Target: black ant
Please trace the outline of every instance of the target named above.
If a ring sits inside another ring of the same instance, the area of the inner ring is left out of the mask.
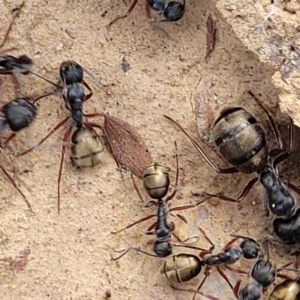
[[[171,1],[167,2],[166,0],[146,0],[146,15],[149,22],[159,23],[162,22],[175,22],[181,19],[184,13],[185,9],[185,0],[181,3],[176,1]],[[123,19],[129,16],[137,4],[139,0],[134,0],[130,7],[124,16],[120,16],[110,22],[108,26],[110,26],[118,20]],[[151,21],[152,20],[151,15],[150,8],[158,12],[164,16],[164,19],[162,19]]]
[[[40,96],[34,99],[31,97],[24,97],[15,99],[9,102],[0,108],[0,125],[0,133],[2,133],[7,126],[14,132],[4,141],[6,142],[1,142],[1,147],[4,148],[9,141],[15,136],[17,132],[27,127],[32,123],[35,118],[37,113],[37,109],[34,103],[42,98],[53,94],[49,93]],[[24,199],[29,209],[33,212],[31,205],[25,196],[8,173],[0,161],[0,168],[8,179],[22,196]]]
[[[187,241],[181,241],[174,233],[175,226],[173,222],[168,222],[167,217],[169,212],[183,210],[196,207],[206,200],[202,200],[195,204],[169,208],[168,202],[173,199],[177,192],[177,188],[165,199],[162,198],[167,194],[170,182],[169,175],[169,169],[157,163],[153,163],[145,170],[143,178],[144,186],[148,194],[153,200],[147,203],[145,207],[149,207],[153,205],[157,205],[157,214],[147,216],[133,223],[118,231],[112,232],[114,234],[121,232],[137,224],[148,220],[156,216],[157,217],[157,221],[149,227],[146,233],[150,235],[155,234],[157,239],[155,240],[153,248],[155,255],[146,252],[134,247],[130,247],[126,250],[116,251],[114,252],[123,252],[121,255],[112,259],[116,260],[125,255],[128,251],[132,249],[150,256],[159,257],[165,257],[172,254],[171,235],[173,233],[177,240],[183,244]],[[177,166],[175,187],[177,187],[179,170],[178,163],[178,157],[176,153],[176,162]],[[134,181],[133,182],[138,194],[140,194]],[[182,215],[178,217],[185,221]],[[200,250],[207,251],[206,249],[196,248]]]
[[[287,279],[289,277],[283,274],[278,273],[283,270],[287,270],[297,272],[299,271],[295,269],[287,269],[287,267],[292,264],[291,262],[286,264],[280,268],[276,269],[276,268],[269,260],[269,253],[267,249],[267,257],[265,260],[264,255],[260,255],[259,245],[252,239],[250,239],[250,243],[246,247],[251,255],[247,258],[257,258],[256,261],[250,270],[248,274],[254,281],[241,288],[241,280],[238,281],[235,286],[231,284],[227,277],[223,277],[231,288],[235,295],[238,300],[258,300],[262,297],[263,293],[275,280],[276,276]],[[197,290],[180,289],[180,290],[192,292],[194,293],[194,299],[196,294],[199,293],[212,300],[220,300],[213,296],[200,292],[201,283]],[[246,274],[243,271],[237,270],[238,273]],[[245,259],[247,257],[244,255]]]
[[[0,134],[8,126],[13,133],[4,141],[6,142],[1,142],[1,147],[4,148],[11,139],[15,136],[17,132],[31,125],[36,117],[37,112],[37,108],[35,105],[36,102],[41,99],[48,96],[53,95],[53,93],[48,93],[40,96],[36,98],[28,97],[23,97],[17,98],[9,102],[0,108],[0,120]]]
[[[290,117],[289,136],[289,147],[286,153],[279,155],[282,151],[283,147],[283,143],[279,132],[275,122],[269,113],[252,92],[248,92],[256,100],[266,113],[276,137],[278,148],[269,151],[265,131],[252,115],[241,107],[236,107],[224,109],[220,114],[215,121],[212,129],[215,142],[221,153],[224,158],[235,166],[227,169],[221,169],[214,165],[213,163],[204,152],[199,144],[174,120],[167,116],[164,116],[177,125],[190,140],[200,154],[215,172],[225,174],[240,172],[249,174],[255,172],[259,175],[252,179],[236,199],[220,194],[201,193],[210,197],[215,197],[227,201],[241,203],[245,198],[258,180],[263,184],[268,196],[268,203],[270,211],[277,216],[273,223],[275,232],[284,243],[289,244],[300,242],[300,237],[294,233],[299,229],[300,223],[297,222],[300,215],[300,210],[295,212],[296,207],[295,205],[296,201],[294,195],[290,192],[289,188],[293,190],[300,195],[300,189],[290,183],[284,184],[278,175],[277,165],[291,156],[293,148],[294,125]],[[272,162],[271,157],[277,157]],[[199,195],[198,192],[193,195]]]
[[[216,266],[217,271],[228,284],[233,291],[234,288],[227,276],[221,269],[219,265],[223,264],[226,269],[241,274],[247,274],[247,272],[237,268],[230,266],[234,264],[243,257],[247,259],[253,259],[258,257],[260,252],[260,246],[254,239],[233,233],[231,234],[234,238],[225,245],[222,252],[214,255],[207,255],[209,252],[200,253],[199,256],[188,254],[178,254],[167,259],[162,268],[161,273],[163,273],[170,282],[171,284],[175,284],[188,281],[199,275],[203,267],[205,267],[204,274],[205,275],[198,287],[196,291],[183,289],[172,286],[175,289],[194,292],[193,300],[195,298],[197,293],[199,293],[207,297],[210,297],[201,292],[200,291],[204,284],[210,274],[210,270],[212,266]],[[239,239],[244,239],[239,246],[232,245]],[[211,243],[211,250],[213,250],[215,246],[205,235],[206,239]],[[198,249],[197,247],[189,246],[185,246],[194,249]]]
[[[83,71],[87,71],[74,61],[66,61],[61,64],[59,72],[60,74],[60,79],[63,85],[63,91],[62,95],[65,104],[65,108],[72,113],[60,122],[35,146],[19,154],[21,156],[26,154],[39,146],[57,130],[62,126],[70,119],[72,119],[77,129],[71,137],[72,131],[74,124],[71,124],[64,135],[62,148],[60,165],[58,179],[58,213],[60,213],[60,184],[64,158],[68,140],[72,139],[73,143],[93,143],[85,146],[84,152],[90,152],[84,155],[91,156],[95,154],[93,151],[95,150],[97,154],[103,151],[103,144],[100,138],[92,128],[101,128],[99,125],[89,122],[84,121],[83,119],[102,115],[98,113],[90,114],[83,114],[83,103],[89,99],[90,99],[93,94],[92,90],[83,78]],[[72,152],[74,155],[78,152],[82,153],[82,149],[72,147]],[[84,90],[81,85],[82,84],[88,89],[89,93],[86,95]],[[81,162],[84,157],[80,154],[80,156],[73,160],[76,164],[77,159],[79,158]],[[96,159],[92,164],[100,162],[100,159]],[[81,166],[90,166],[85,163],[78,165]],[[89,128],[88,132],[83,130],[83,128]],[[57,86],[54,82],[53,85]],[[95,134],[97,137],[95,140]]]

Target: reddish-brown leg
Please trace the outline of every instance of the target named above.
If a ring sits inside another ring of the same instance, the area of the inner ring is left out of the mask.
[[[283,147],[283,143],[280,132],[279,131],[275,121],[268,111],[262,104],[256,96],[250,91],[248,93],[252,96],[265,112],[267,114],[270,124],[275,136],[277,142],[278,148],[276,149],[271,150],[270,153],[271,156],[277,156],[282,151]]]
[[[5,148],[9,141],[11,141],[16,135],[16,133],[12,133],[4,142],[5,143],[1,143],[1,147],[4,148]]]
[[[214,250],[215,246],[212,241],[211,241],[207,235],[204,230],[199,227],[198,229],[200,230],[203,235],[205,239],[209,242],[210,246],[210,248],[208,249],[204,249],[196,246],[184,245],[175,245],[178,247],[183,247],[191,249],[198,250],[200,251],[199,256],[202,260],[207,254],[209,254]],[[183,242],[183,241],[179,240],[181,239],[176,238],[180,241]],[[174,233],[173,234],[174,236]]]
[[[3,47],[7,40],[11,30],[14,22],[15,20],[18,16],[21,10],[25,3],[25,2],[24,0],[18,9],[17,12],[13,18],[8,28],[1,44],[0,45],[0,50]],[[8,50],[14,49],[16,48],[12,48]]]
[[[156,214],[152,214],[154,215],[149,215],[145,217],[140,219],[133,223],[127,226],[120,230],[111,232],[113,234],[115,234],[123,231],[134,226],[135,225],[143,222],[152,218],[156,216]]]
[[[163,116],[172,122],[180,128],[180,129],[187,137],[192,143],[196,149],[203,158],[208,164],[216,173],[227,174],[235,173],[240,172],[234,167],[233,167],[225,169],[221,169],[214,165],[213,163],[204,152],[200,145],[186,132],[180,124],[168,116],[165,115]]]
[[[238,299],[238,296],[241,284],[241,280],[239,280],[234,287],[233,291],[237,299]]]
[[[7,178],[19,193],[23,198],[25,201],[27,205],[30,210],[30,211],[35,212],[32,209],[31,205],[24,194],[23,193],[18,187],[13,179],[10,175],[6,170],[0,161],[0,168]]]
[[[216,266],[217,270],[221,276],[228,284],[233,291],[234,287],[233,287],[225,273],[217,266],[217,268]]]
[[[190,289],[186,289],[180,288],[173,286],[172,287],[173,289],[182,291],[194,293],[195,294],[193,298],[194,300],[197,293],[198,294],[199,294],[211,300],[220,300],[220,299],[213,296],[207,294],[200,291],[198,291]]]
[[[49,134],[44,137],[36,146],[32,147],[25,151],[18,154],[16,155],[18,156],[22,156],[30,152],[34,149],[39,146],[48,138],[57,130],[63,125],[67,122],[70,117],[69,116],[67,117],[55,126],[49,133]]]
[[[246,271],[239,268],[236,268],[229,265],[224,264],[224,267],[232,272],[240,274],[247,274],[250,273]]]
[[[92,89],[91,89],[87,83],[83,80],[82,83],[88,90],[89,92],[85,97],[84,101],[86,101],[90,99],[92,97],[93,93]]]
[[[275,169],[277,165],[291,156],[293,152],[294,142],[294,126],[293,121],[290,117],[289,135],[289,147],[287,152],[279,156],[274,160],[273,165]]]
[[[211,197],[218,198],[225,201],[232,202],[241,203],[246,197],[254,185],[258,180],[258,177],[256,177],[251,180],[251,182],[250,180],[244,189],[239,196],[235,199],[227,196],[221,193],[213,194],[208,193],[204,192],[200,193],[193,193],[194,196],[201,196],[205,195]]]
[[[146,0],[145,7],[147,21],[150,23],[152,23],[155,21],[153,20],[152,19],[151,12],[151,8],[148,2]]]
[[[63,143],[64,143],[62,147],[61,158],[59,171],[58,180],[58,201],[57,206],[58,210],[58,214],[60,214],[60,186],[62,171],[64,159],[65,152],[67,147],[65,143],[68,141],[69,141],[72,131],[72,126],[70,126],[66,132],[63,139]]]
[[[120,16],[115,19],[108,24],[108,28],[109,27],[118,20],[121,19],[123,19],[129,16],[135,7],[138,1],[139,0],[134,0],[130,7],[124,16]]]

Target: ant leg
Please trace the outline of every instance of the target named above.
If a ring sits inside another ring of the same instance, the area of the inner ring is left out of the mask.
[[[133,183],[134,187],[141,201],[143,202],[143,199],[141,194],[138,188],[134,179],[134,177],[132,173],[131,172],[131,176]]]
[[[57,201],[58,214],[60,214],[60,184],[62,172],[63,165],[64,159],[64,155],[67,147],[65,143],[66,142],[70,139],[70,136],[72,132],[72,126],[70,126],[68,130],[66,132],[63,139],[63,143],[64,143],[62,147],[61,158],[60,166],[59,170],[58,181],[58,203]]]
[[[287,152],[279,156],[274,160],[273,165],[275,167],[280,163],[285,160],[291,156],[293,152],[294,142],[294,126],[293,121],[290,117],[289,135],[289,147]]]
[[[201,291],[200,290],[204,284],[206,280],[210,274],[208,268],[208,266],[205,271],[205,275],[202,281],[199,285],[197,289],[194,293],[192,300],[194,300],[196,296],[197,293]]]
[[[248,92],[260,106],[265,112],[267,114],[270,124],[275,136],[277,142],[278,148],[270,151],[270,155],[272,156],[276,156],[282,151],[283,147],[283,142],[281,136],[281,135],[275,122],[273,118],[268,111],[262,104],[256,96],[250,91],[248,91]]]
[[[25,151],[17,154],[17,156],[22,156],[30,152],[34,149],[39,146],[48,138],[57,130],[63,125],[67,122],[70,117],[69,116],[67,117],[59,123],[50,131],[48,135],[43,138],[36,146],[32,147]]]
[[[191,292],[195,294],[195,295],[198,294],[199,294],[211,300],[220,300],[220,299],[210,295],[203,293],[203,292],[190,289],[186,289],[180,288],[173,286],[171,286],[173,289],[187,292]]]
[[[194,204],[184,205],[185,206],[172,207],[169,211],[169,212],[176,211],[184,210],[197,207],[199,205],[206,201],[208,199],[205,199],[201,200]]]
[[[120,230],[111,232],[112,234],[116,234],[125,230],[132,227],[137,224],[140,223],[141,223],[152,218],[156,216],[154,213],[153,215],[149,215],[143,218],[142,218],[135,222],[127,226]]]
[[[232,272],[240,274],[248,274],[248,272],[238,268],[235,268],[231,266],[225,264],[224,267]]]
[[[229,247],[237,240],[239,239],[237,238],[235,238],[233,239],[226,244],[223,248],[223,250],[224,250]]]
[[[8,28],[1,44],[0,45],[0,50],[3,47],[7,40],[9,35],[12,28],[12,26],[16,18],[18,17],[19,13],[24,5],[25,3],[25,1],[23,1],[21,5],[18,7],[17,12],[13,18]]]
[[[117,260],[124,256],[125,255],[131,250],[135,250],[136,251],[144,254],[150,256],[154,257],[158,257],[158,256],[151,254],[138,248],[134,247],[130,247],[125,250],[118,250],[120,251],[115,250],[113,251],[118,253],[123,252],[122,254],[117,257],[115,257],[111,254],[112,261],[113,260]]]
[[[150,23],[154,23],[155,21],[156,20],[152,19],[151,12],[151,8],[148,2],[146,1],[145,5],[146,15],[147,21]]]
[[[176,175],[175,184],[175,188],[173,192],[173,193],[170,194],[165,200],[166,203],[173,199],[177,192],[178,183],[179,177],[179,164],[177,150],[177,145],[176,141],[174,141],[176,152],[175,156],[176,160]]]
[[[291,189],[295,191],[299,196],[300,194],[300,189],[298,187],[291,183],[287,182],[286,184],[285,182],[286,186],[287,186]]]
[[[186,132],[180,124],[171,118],[165,115],[163,116],[172,122],[180,128],[180,129],[192,143],[196,149],[203,158],[208,164],[216,173],[227,174],[235,173],[240,172],[234,167],[233,167],[225,169],[221,169],[214,165],[213,163],[204,152],[200,145]]]
[[[82,83],[88,90],[89,92],[90,93],[86,95],[84,101],[84,102],[91,98],[93,94],[93,91],[92,90],[87,83],[83,80]]]
[[[23,193],[18,187],[13,179],[10,175],[6,170],[0,161],[0,168],[7,178],[23,198],[25,201],[28,207],[31,212],[34,212],[31,206],[31,205],[24,194]]]
[[[16,133],[12,133],[5,141],[4,143],[1,143],[1,147],[4,148],[5,148],[9,141],[13,139],[16,135]]]
[[[247,240],[252,241],[256,243],[257,243],[256,240],[250,237],[238,234],[235,232],[233,232],[229,235],[232,237],[234,237],[238,239],[239,238],[243,239],[244,241]]]
[[[239,280],[236,284],[233,290],[234,294],[235,295],[238,300],[240,298],[238,296],[241,284],[241,280]]]
[[[121,19],[123,19],[129,16],[135,7],[138,1],[139,0],[134,0],[130,7],[124,16],[120,16],[116,18],[108,24],[108,28],[109,27],[118,20]]]
[[[102,113],[95,113],[91,114],[83,114],[83,116],[87,118],[91,118],[99,116],[102,116]]]
[[[208,193],[204,192],[200,193],[193,193],[194,196],[202,196],[204,195],[210,197],[218,198],[225,201],[232,202],[236,202],[239,204],[243,201],[250,191],[254,185],[258,180],[258,177],[256,177],[251,180],[251,182],[250,180],[240,195],[236,199],[229,197],[226,196],[221,193],[213,194]]]
[[[198,229],[200,230],[204,237],[209,243],[210,244],[210,248],[208,249],[204,249],[196,246],[184,245],[175,245],[178,247],[185,247],[191,249],[193,249],[201,251],[199,254],[199,257],[202,259],[208,254],[212,252],[214,250],[215,246],[212,241],[211,241],[207,235],[204,230],[199,227]],[[182,242],[181,240],[180,240],[176,237],[178,240]],[[175,237],[174,233],[173,234]]]
[[[228,284],[233,291],[234,289],[234,288],[228,278],[226,274],[217,266],[217,268],[216,266],[217,270],[221,276]]]

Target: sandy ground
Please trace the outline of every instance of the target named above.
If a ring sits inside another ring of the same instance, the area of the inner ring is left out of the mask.
[[[97,76],[103,78],[106,87],[85,76],[95,95],[84,106],[84,112],[106,112],[130,122],[144,138],[154,160],[171,167],[172,186],[175,179],[174,139],[177,141],[180,167],[179,190],[173,202],[174,206],[197,202],[196,198],[191,196],[191,191],[223,192],[235,197],[252,176],[240,174],[222,176],[213,173],[182,134],[164,118],[163,114],[171,115],[196,138],[195,105],[201,89],[208,86],[211,97],[209,104],[214,118],[223,106],[242,105],[256,115],[270,131],[265,114],[246,93],[250,89],[255,93],[269,99],[269,108],[274,115],[279,115],[275,99],[275,91],[270,88],[269,75],[254,56],[235,38],[230,27],[222,21],[211,1],[188,1],[184,18],[176,24],[164,23],[159,27],[151,25],[146,21],[143,0],[139,2],[131,16],[114,24],[110,29],[106,27],[117,15],[125,13],[130,3],[115,0],[50,1],[27,0],[14,26],[7,46],[16,46],[19,50],[12,54],[25,53],[35,61],[35,71],[54,81],[58,81],[58,69],[63,60],[73,59]],[[0,261],[0,299],[108,299],[110,293],[112,299],[185,299],[193,297],[189,293],[173,290],[159,271],[164,260],[150,257],[132,251],[117,262],[110,257],[113,250],[136,246],[151,251],[145,231],[151,224],[151,220],[113,236],[110,231],[119,229],[144,216],[155,212],[154,208],[144,208],[133,186],[129,173],[125,174],[123,180],[112,157],[106,150],[103,163],[92,169],[78,170],[71,165],[69,151],[65,157],[61,193],[61,215],[57,215],[57,179],[61,151],[59,145],[65,130],[58,131],[40,148],[23,157],[14,156],[35,143],[69,113],[64,109],[62,98],[51,96],[40,101],[37,120],[29,129],[21,132],[1,154],[1,160],[32,204],[35,214],[29,212],[24,201],[4,177],[0,177],[0,258],[18,258],[20,252],[28,247],[30,251],[25,269],[12,271],[8,261]],[[185,224],[177,218],[170,217],[176,224],[176,232],[183,238],[199,233],[196,226],[201,226],[216,245],[216,252],[230,239],[229,233],[239,229],[242,234],[258,237],[262,226],[261,203],[264,194],[260,185],[256,185],[239,212],[234,204],[215,201],[206,203],[195,209],[181,212],[189,221]],[[234,299],[233,293],[216,272],[212,272],[202,291],[226,299]],[[209,12],[217,19],[217,47],[206,64],[204,57],[206,49],[206,20]],[[49,84],[32,76],[23,77],[26,95],[36,96],[50,89]],[[21,3],[13,0],[0,2],[2,15],[0,32],[3,36],[12,16],[10,11]],[[298,155],[294,155],[280,170],[284,178],[292,180],[296,185]],[[288,248],[271,245],[271,258],[279,266],[289,261]],[[15,98],[14,86],[9,76],[3,76],[3,104]],[[211,158],[221,167],[226,163],[206,147]],[[195,288],[203,275],[181,287]],[[121,66],[123,57],[130,63],[130,70],[125,73]],[[198,245],[207,249],[208,243],[201,237]],[[141,180],[136,179],[139,189],[145,195]],[[230,275],[234,283],[241,277],[235,274]],[[272,146],[274,138],[270,132],[268,138]],[[250,266],[241,261],[242,268]],[[177,248],[175,252],[188,251]],[[94,121],[103,124],[100,118]],[[287,132],[284,125],[281,132]]]

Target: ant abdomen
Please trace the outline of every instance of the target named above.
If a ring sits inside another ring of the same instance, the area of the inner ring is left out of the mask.
[[[144,186],[149,196],[153,199],[161,199],[167,195],[169,186],[170,182],[169,175],[170,168],[164,166],[158,163],[153,163],[145,170],[143,176],[143,180]]]
[[[294,280],[288,279],[283,282],[277,285],[272,292],[269,298],[269,300],[300,300],[300,285],[298,281],[299,280]]]
[[[72,155],[72,160],[76,166],[81,167],[92,167],[96,165],[102,161],[104,146],[103,142],[101,138],[93,129],[83,127],[76,130],[73,134],[71,139],[72,143],[70,148]]]
[[[256,172],[267,164],[269,156],[269,152],[265,132],[261,125],[256,120],[254,116],[241,107],[234,107],[232,108],[228,108],[223,110],[215,121],[213,127],[213,138],[220,152],[224,158],[237,168],[236,169],[244,173],[251,173]]]
[[[198,275],[201,271],[203,264],[201,260],[198,256],[190,254],[186,254],[182,253],[183,254],[178,254],[171,257],[167,258],[161,270],[161,273],[164,274],[170,283],[180,283],[188,281],[192,279]]]

